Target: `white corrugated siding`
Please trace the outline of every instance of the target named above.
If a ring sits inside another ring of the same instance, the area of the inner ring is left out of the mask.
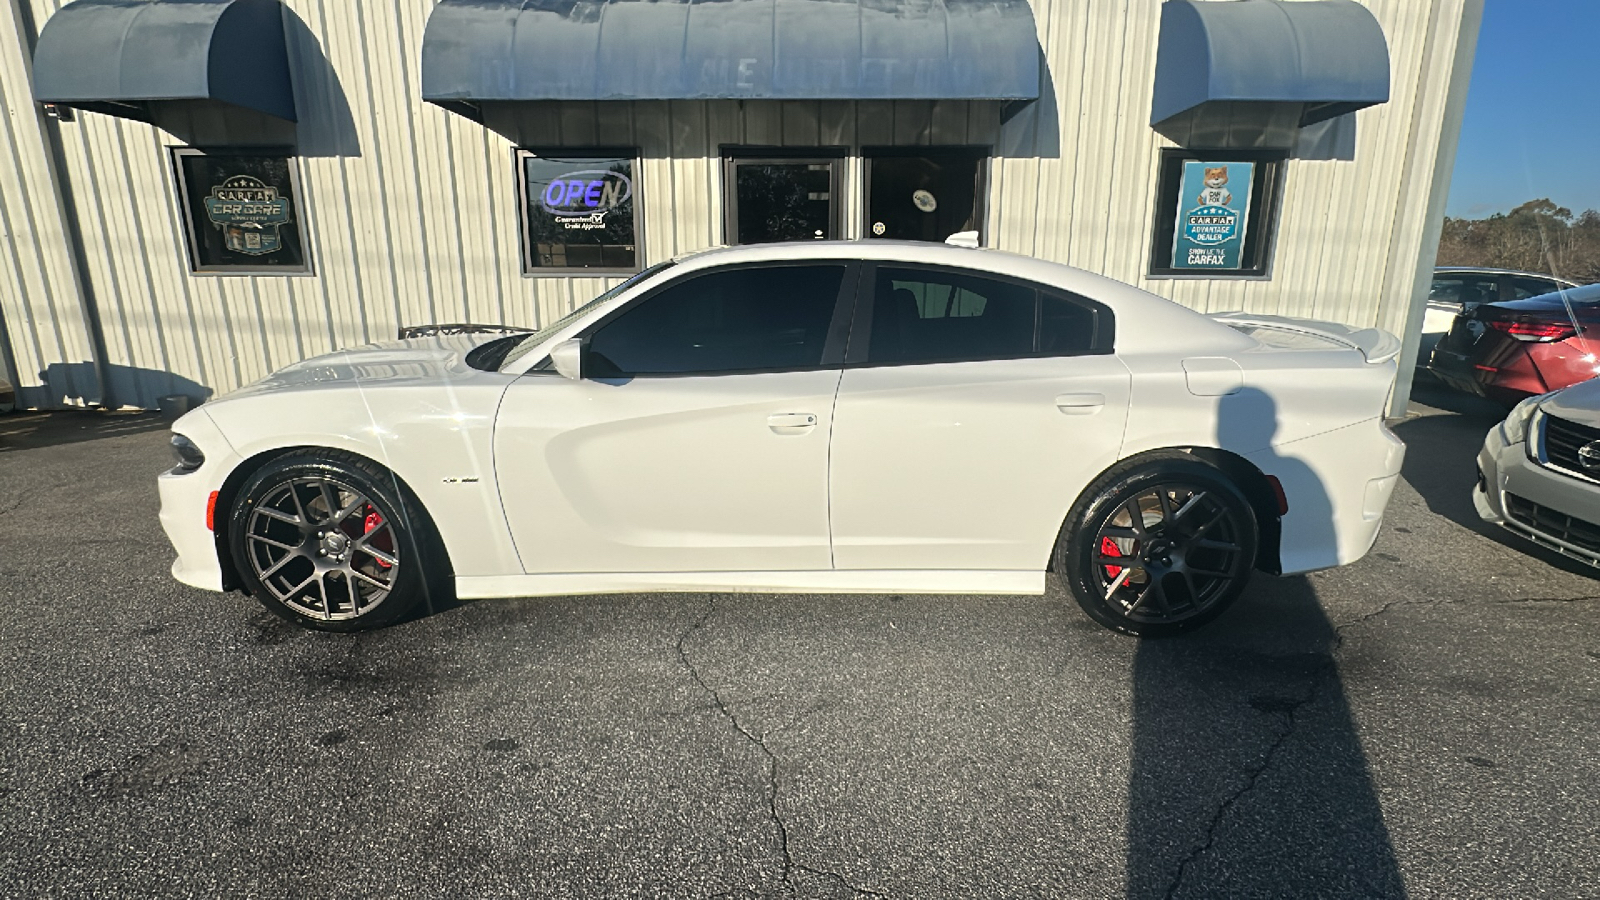
[[[460,321],[536,325],[595,295],[614,279],[521,276],[512,147],[618,145],[640,147],[640,222],[646,263],[722,241],[721,145],[860,146],[884,144],[993,144],[986,230],[992,245],[1070,263],[1137,284],[1202,310],[1249,309],[1401,329],[1408,305],[1464,0],[1368,0],[1389,39],[1395,83],[1391,103],[1359,113],[1355,162],[1291,162],[1270,281],[1145,280],[1160,137],[1148,127],[1160,4],[1152,0],[1034,0],[1052,93],[1001,127],[998,104],[985,102],[743,102],[531,103],[490,108],[485,127],[420,101],[418,58],[431,0],[286,0],[300,120],[297,130],[268,119],[193,105],[164,110],[157,126],[88,113],[60,127],[117,402],[150,407],[163,393],[224,393],[288,363],[351,344],[392,337],[399,325]],[[0,303],[22,387],[43,387],[36,373],[55,363],[86,363],[90,353],[38,115],[28,92],[23,40],[9,19],[0,38],[0,134],[11,150],[0,158]],[[189,273],[168,147],[289,143],[296,138],[312,276],[200,277]],[[846,236],[861,236],[861,163],[853,156],[846,171]],[[64,0],[8,0],[29,4],[41,26]],[[63,399],[89,381],[49,387]]]

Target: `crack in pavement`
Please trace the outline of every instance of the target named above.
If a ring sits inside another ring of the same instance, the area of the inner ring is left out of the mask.
[[[1273,712],[1283,720],[1281,730],[1260,758],[1259,764],[1248,771],[1244,785],[1223,800],[1216,810],[1206,830],[1204,841],[1180,861],[1177,870],[1164,895],[1169,900],[1175,897],[1183,882],[1187,868],[1214,846],[1217,830],[1230,809],[1254,789],[1259,781],[1270,768],[1278,752],[1294,732],[1297,725],[1296,717],[1301,709],[1316,699],[1322,678],[1334,668],[1331,655],[1326,662],[1319,665],[1309,676],[1312,680],[1305,694],[1285,710]]]
[[[817,877],[831,879],[855,894],[877,897],[888,897],[889,895],[856,886],[837,873],[812,867],[796,861],[790,847],[788,827],[777,806],[779,760],[765,742],[768,733],[754,734],[741,723],[717,690],[708,683],[690,659],[685,646],[688,640],[705,626],[715,611],[715,596],[708,598],[705,611],[677,640],[676,649],[680,660],[692,679],[711,699],[716,708],[739,735],[759,750],[766,759],[766,788],[767,810],[777,832],[782,859],[781,880],[786,892],[794,893],[793,873],[797,870]],[[789,727],[811,713],[807,710],[785,727]]]

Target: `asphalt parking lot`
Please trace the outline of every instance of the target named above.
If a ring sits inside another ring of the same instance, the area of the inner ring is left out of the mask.
[[[1102,631],[1062,597],[639,595],[473,602],[371,635],[321,635],[292,628],[240,595],[211,595],[172,582],[153,477],[168,464],[165,424],[156,416],[83,413],[0,417],[0,891],[5,896],[604,897],[1600,897],[1600,584],[1593,571],[1479,526],[1468,499],[1474,453],[1498,412],[1424,386],[1412,417],[1396,427],[1410,450],[1379,544],[1361,564],[1306,577],[1257,580],[1243,601],[1205,632],[1144,644]]]

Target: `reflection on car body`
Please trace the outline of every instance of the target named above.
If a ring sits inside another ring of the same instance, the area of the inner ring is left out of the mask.
[[[1373,544],[1404,450],[1383,422],[1400,344],[1387,333],[1316,322],[1234,314],[1208,317],[1127,285],[1053,263],[988,250],[877,241],[776,244],[710,251],[647,270],[570,315],[528,336],[444,335],[358,348],[299,364],[195,411],[176,423],[181,463],[160,479],[163,524],[179,553],[175,577],[205,589],[247,588],[277,613],[314,628],[350,630],[389,623],[437,591],[469,598],[641,590],[1040,593],[1051,569],[1089,615],[1117,631],[1148,636],[1192,629],[1223,611],[1255,570],[1288,574],[1354,562]]]

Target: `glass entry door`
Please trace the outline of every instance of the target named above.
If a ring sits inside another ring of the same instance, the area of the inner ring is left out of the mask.
[[[731,158],[726,161],[726,182],[728,186],[727,234],[730,243],[743,244],[783,241],[834,239],[840,237],[839,204],[842,160],[838,158]]]
[[[867,208],[866,235],[875,238],[942,242],[954,233],[981,230],[982,196],[982,163],[987,152],[981,148],[873,148],[865,151],[867,170]]]

